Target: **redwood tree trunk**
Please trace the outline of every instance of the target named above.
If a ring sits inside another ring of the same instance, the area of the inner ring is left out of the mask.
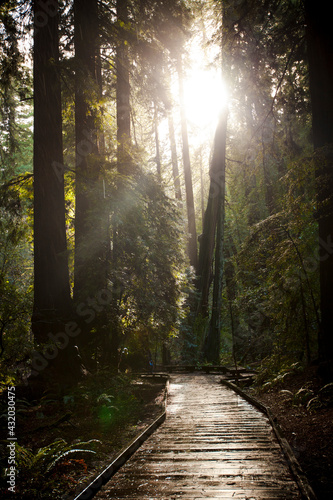
[[[76,152],[76,168],[75,231],[74,288],[74,298],[77,312],[83,310],[85,305],[96,303],[96,298],[106,293],[107,283],[107,248],[108,232],[107,227],[108,221],[105,203],[105,187],[102,176],[102,159],[99,149],[99,142],[104,139],[101,132],[100,115],[96,109],[101,90],[101,80],[99,48],[98,0],[74,0],[75,82],[75,130]],[[92,354],[105,343],[106,314],[109,304],[97,304],[93,309],[92,319],[87,322],[81,313],[81,324],[82,332],[78,339],[78,344],[81,348],[84,359],[88,366]],[[92,329],[96,330],[91,334]]]
[[[48,16],[47,23],[40,22],[47,6],[47,1],[35,0],[33,6],[35,31],[34,36],[34,161],[34,301],[32,321],[32,328],[39,355],[41,355],[42,344],[51,342],[50,333],[53,337],[62,334],[70,319],[71,304],[66,236],[63,168],[59,170],[59,165],[63,165],[62,124],[61,93],[59,67],[58,26],[58,2],[52,2],[52,15]],[[53,368],[53,375],[58,376],[60,372],[68,376],[69,366],[72,376],[76,368],[71,362],[72,351],[70,339],[67,338],[66,349],[62,350],[55,346],[40,364],[41,372],[50,376],[49,367]],[[39,369],[36,363],[35,369]]]
[[[198,273],[198,288],[200,295],[198,311],[203,317],[208,316],[208,305],[209,291],[213,276],[213,258],[215,243],[215,238],[217,221],[221,210],[221,193],[224,193],[225,187],[225,158],[226,136],[226,120],[227,116],[226,111],[221,116],[215,133],[213,154],[210,171],[210,183],[209,194],[203,224],[203,231],[200,237],[200,244]]]
[[[128,46],[126,38],[126,26],[128,23],[128,0],[117,0],[116,5],[118,25],[118,42],[116,52],[116,97],[117,119],[117,163],[118,171],[124,175],[132,175],[134,172],[134,166],[131,160],[130,153],[131,130],[130,95],[129,63],[128,50]],[[124,22],[125,29],[122,27]]]
[[[62,131],[60,76],[57,64],[59,60],[58,37],[58,21],[57,16],[50,16],[47,25],[35,29],[34,46],[34,317],[33,326],[36,340],[43,340],[44,331],[42,318],[56,317],[57,314],[66,315],[70,309],[70,295],[65,222],[64,180],[58,169],[54,165],[63,163]],[[34,2],[34,14],[43,12],[43,6],[47,2],[40,0]],[[40,331],[38,317],[42,321]]]
[[[215,201],[214,205],[215,213],[210,214],[216,221],[215,267],[214,272],[214,279],[212,309],[209,327],[205,341],[204,354],[207,361],[218,364],[220,352],[221,320],[222,295],[223,279],[224,249],[224,231],[225,209],[225,163],[226,143],[227,113],[226,111],[221,114],[215,137],[213,158],[211,172],[211,182],[214,182],[215,193],[210,192]],[[207,251],[211,252],[211,245],[215,240],[215,228],[210,227],[211,233],[207,241],[208,244]],[[206,266],[211,266],[212,253],[205,254]],[[206,287],[208,294],[209,288],[209,282]],[[204,300],[208,302],[208,296]]]
[[[102,243],[95,232],[96,226],[96,198],[100,195],[100,204],[102,191],[98,192],[98,180],[99,174],[96,113],[93,108],[92,96],[98,92],[96,65],[96,44],[98,35],[97,12],[97,0],[75,0],[74,4],[75,80],[75,130],[76,152],[76,187],[75,214],[75,257],[74,280],[74,297],[76,302],[84,300],[91,294],[96,282],[100,277],[96,271],[96,263],[99,258],[99,247]]]
[[[181,202],[182,197],[180,181],[179,172],[177,153],[177,149],[175,135],[174,123],[172,114],[172,110],[167,110],[168,121],[169,137],[170,142],[171,158],[173,177],[175,192],[175,198]]]
[[[312,121],[314,148],[317,152],[318,164],[318,181],[319,249],[320,289],[321,304],[320,306],[321,322],[318,340],[319,356],[321,362],[323,375],[333,380],[333,252],[332,248],[333,220],[333,200],[332,196],[333,190],[333,35],[330,17],[314,0],[304,0],[307,31],[307,41],[310,83],[310,91],[312,106]]]
[[[179,93],[180,100],[181,120],[182,143],[183,149],[183,158],[184,176],[185,184],[186,202],[188,222],[188,231],[189,235],[188,246],[188,254],[191,266],[197,269],[197,239],[195,214],[191,167],[189,149],[187,125],[187,121],[185,109],[183,79],[183,71],[181,58],[178,61]]]
[[[156,102],[153,103],[154,109],[154,118],[153,116],[154,124],[155,143],[156,159],[157,178],[160,183],[161,183],[162,179],[161,172],[161,166],[160,147],[159,134],[158,127],[159,123],[158,122],[158,111]]]

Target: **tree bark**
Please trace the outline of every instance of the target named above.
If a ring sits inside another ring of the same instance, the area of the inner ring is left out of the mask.
[[[161,183],[162,179],[161,174],[161,168],[160,147],[159,137],[158,124],[158,112],[156,102],[154,102],[154,130],[155,136],[156,156],[156,161],[157,177],[159,182]]]
[[[117,195],[118,208],[121,204],[121,201],[124,195],[125,186],[124,177],[133,176],[136,172],[136,167],[131,155],[131,119],[130,96],[130,81],[128,47],[126,30],[128,30],[128,0],[116,0],[117,28],[117,42],[115,62],[116,64],[116,100],[117,142],[117,170],[120,175],[117,181]],[[117,367],[119,357],[118,350],[121,333],[120,316],[119,308],[123,291],[123,286],[120,280],[116,277],[120,264],[123,242],[121,225],[117,222],[121,215],[116,205],[114,217],[112,224],[112,252],[111,261],[114,274],[112,292],[111,312],[110,323],[110,346],[108,355],[112,365]]]
[[[211,170],[211,180],[214,182],[216,203],[214,204],[215,212],[211,214],[216,221],[215,225],[216,227],[215,264],[213,293],[212,304],[212,310],[208,332],[205,340],[204,355],[208,362],[219,364],[221,327],[221,316],[222,298],[224,251],[224,231],[225,209],[225,164],[226,142],[227,116],[227,110],[221,114],[215,137],[213,158]],[[205,254],[206,266],[211,267],[212,254],[211,246],[215,240],[215,228],[210,227],[211,233],[207,239],[208,246],[207,249],[210,253]],[[207,280],[205,290],[207,294],[205,298],[206,304],[208,304],[209,281]]]
[[[42,349],[42,344],[50,343],[51,337],[62,333],[71,316],[72,308],[70,293],[66,234],[63,168],[59,168],[63,163],[62,126],[61,93],[59,65],[58,24],[58,2],[53,2],[52,11],[47,18],[47,23],[43,22],[48,2],[41,0],[35,0],[33,4],[34,22],[34,68],[33,72],[34,86],[34,249],[34,301],[32,321],[32,329],[38,350]],[[66,377],[79,374],[75,364],[70,339],[67,338],[69,346],[62,350],[54,345],[53,355],[44,360],[46,369],[43,373],[44,378],[62,374]]]
[[[199,156],[200,176],[200,191],[201,211],[201,218],[202,226],[203,228],[204,220],[205,208],[204,189],[204,173],[202,157],[202,147],[201,145],[199,152]]]
[[[174,123],[172,114],[172,110],[169,109],[167,112],[168,120],[169,138],[170,142],[171,158],[173,177],[175,192],[175,198],[180,201],[182,200],[182,196],[181,189],[179,173],[176,142],[175,135]]]
[[[319,356],[323,373],[328,379],[333,379],[333,253],[331,244],[333,229],[333,200],[332,196],[333,190],[333,35],[330,18],[325,11],[313,0],[304,0],[305,15],[310,83],[310,90],[312,109],[312,123],[314,147],[318,157],[318,201],[319,247],[320,293],[321,303],[320,307],[321,321],[318,339]]]
[[[70,310],[70,296],[68,266],[65,219],[64,188],[64,179],[55,166],[63,163],[60,74],[57,64],[59,60],[58,37],[58,20],[56,15],[49,18],[47,26],[35,27],[34,46],[34,320],[39,316],[47,318],[66,313]],[[34,5],[35,16],[42,12],[45,2],[35,0]],[[43,340],[44,328],[39,332],[38,323],[33,322],[36,340]]]
[[[98,159],[98,148],[97,139],[98,129],[96,113],[93,106],[98,96],[98,88],[96,65],[98,31],[97,8],[97,0],[74,0],[74,25],[75,31],[74,35],[75,49],[75,124],[76,158],[76,187],[75,214],[75,257],[74,280],[74,298],[76,302],[86,299],[93,291],[96,281],[100,279],[99,273],[96,274],[96,264],[100,257],[99,250],[101,243],[100,239],[96,233],[96,199],[98,195],[102,196],[102,188],[98,194],[98,183],[100,170]]]
[[[215,238],[217,221],[221,210],[221,193],[224,193],[225,187],[225,159],[226,137],[227,110],[225,110],[221,115],[215,134],[213,154],[210,170],[210,183],[209,194],[203,224],[203,231],[200,237],[200,243],[198,273],[198,288],[200,295],[198,313],[204,317],[208,316],[208,305],[209,291],[212,280],[213,273],[212,266],[215,243]]]
[[[234,303],[237,296],[237,292],[236,275],[234,266],[232,261],[232,257],[237,253],[233,240],[232,236],[229,235],[228,241],[226,241],[225,248],[225,257],[226,257],[224,273],[225,273],[226,289],[227,297],[229,308],[231,326],[232,338],[232,344],[233,358],[236,366],[238,355],[240,354],[239,349],[239,343],[240,325],[238,313],[234,314]]]
[[[181,57],[178,61],[177,67],[179,82],[179,92],[181,116],[181,128],[182,136],[183,156],[184,178],[185,182],[186,202],[188,222],[188,230],[189,234],[188,245],[188,254],[190,262],[190,265],[197,269],[198,262],[197,251],[197,239],[195,214],[191,167],[189,149],[187,123],[184,95],[183,78],[183,71]]]
[[[131,141],[131,124],[130,101],[130,88],[129,67],[128,46],[126,38],[126,31],[128,23],[128,0],[117,0],[116,5],[118,28],[118,41],[116,51],[116,98],[117,120],[117,167],[120,174],[127,175],[132,175],[135,171],[134,165],[131,159],[130,151]]]
[[[103,142],[103,136],[101,132],[100,115],[95,105],[99,102],[102,85],[100,67],[99,42],[98,0],[74,0],[75,82],[75,124],[76,158],[76,173],[75,186],[76,190],[75,207],[75,245],[74,268],[74,299],[77,309],[82,310],[83,305],[96,303],[96,297],[104,293],[107,287],[107,261],[108,219],[105,203],[105,184],[102,177],[102,167],[103,161],[99,148],[99,142]],[[104,337],[103,333],[106,327],[106,312],[107,305],[101,306],[97,304],[94,308],[93,318],[90,322],[81,321],[82,332],[78,340],[78,344],[82,351],[83,358],[88,367],[93,352],[103,343]],[[99,333],[92,335],[92,328]]]

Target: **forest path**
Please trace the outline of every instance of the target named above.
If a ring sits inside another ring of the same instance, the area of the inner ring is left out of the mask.
[[[143,445],[95,497],[101,500],[112,499],[191,500],[227,499],[258,500],[279,499],[289,500],[302,498],[297,485],[290,472],[277,440],[266,416],[228,388],[219,384],[220,377],[215,375],[189,374],[171,375],[170,382],[166,421]]]

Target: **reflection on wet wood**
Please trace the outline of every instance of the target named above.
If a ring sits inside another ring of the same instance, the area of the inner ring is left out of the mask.
[[[144,444],[100,492],[94,497],[101,500],[114,499],[158,500],[195,499],[290,500],[302,498],[296,483],[292,476],[267,418],[259,411],[228,388],[218,384],[219,377],[210,375],[180,374],[171,376],[166,421]]]

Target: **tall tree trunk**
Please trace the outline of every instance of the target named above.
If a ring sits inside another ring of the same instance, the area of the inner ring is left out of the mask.
[[[156,102],[154,102],[154,131],[155,135],[156,155],[156,159],[157,177],[159,182],[163,181],[162,180],[161,173],[161,168],[160,147],[159,137],[158,126],[158,112]]]
[[[171,154],[171,158],[173,178],[174,185],[175,191],[175,198],[180,201],[182,200],[182,196],[181,189],[179,173],[178,161],[175,134],[174,123],[173,119],[172,110],[169,109],[167,112],[168,120],[169,137]]]
[[[75,123],[76,145],[76,187],[75,214],[75,250],[74,273],[74,299],[77,306],[82,309],[82,304],[87,304],[105,291],[106,287],[106,261],[107,223],[105,209],[104,192],[105,188],[101,175],[102,171],[101,167],[102,161],[99,151],[99,141],[102,136],[100,130],[100,118],[96,109],[96,103],[99,99],[101,86],[100,68],[98,68],[99,54],[98,0],[74,0],[74,7],[75,79]],[[105,306],[96,305],[94,309],[93,319],[88,322],[82,321],[82,333],[78,339],[78,343],[87,356],[91,357],[91,349],[95,349],[102,338],[101,331],[105,323]],[[98,326],[100,337],[90,335],[91,329]]]
[[[272,141],[270,129],[270,124],[267,118],[266,120],[265,127],[262,132],[262,137],[261,141],[262,147],[262,157],[263,175],[264,181],[265,199],[266,205],[269,215],[273,215],[274,211],[274,196],[272,179],[272,175],[270,171],[269,159],[271,154],[269,150],[270,146],[270,141]]]
[[[126,175],[132,175],[135,169],[130,155],[131,135],[130,91],[129,67],[128,46],[126,38],[126,31],[128,23],[128,0],[117,0],[116,4],[118,27],[118,42],[116,50],[116,97],[117,119],[117,164],[119,173]],[[125,24],[125,30],[123,27]]]
[[[227,242],[226,240],[225,247],[225,257],[226,257],[224,270],[226,285],[226,290],[229,309],[231,326],[232,338],[232,343],[233,357],[236,366],[237,359],[240,354],[239,349],[239,342],[240,326],[239,315],[234,313],[234,302],[237,297],[237,292],[236,275],[234,266],[232,260],[232,258],[237,252],[231,235],[230,234]]]
[[[181,122],[182,141],[183,151],[183,161],[187,211],[189,239],[188,242],[188,254],[191,266],[197,269],[198,262],[197,251],[197,239],[195,215],[194,201],[192,181],[192,176],[190,160],[188,137],[187,122],[185,107],[182,60],[179,57],[177,67],[179,82],[179,96],[180,100]]]
[[[214,279],[212,309],[208,332],[205,340],[204,351],[204,355],[208,362],[219,363],[221,327],[221,316],[222,298],[223,276],[224,246],[225,196],[225,164],[226,142],[227,116],[227,110],[221,115],[215,138],[213,160],[215,164],[211,163],[216,175],[215,183],[216,191],[215,195],[216,201],[216,214],[212,214],[214,219],[216,219],[216,231],[215,262]],[[215,227],[210,236],[210,240],[215,240]],[[207,261],[211,260],[213,256],[206,255]]]
[[[75,222],[75,260],[74,297],[76,301],[86,299],[94,287],[92,282],[101,278],[95,274],[95,265],[99,255],[99,249],[100,241],[96,241],[94,232],[95,226],[94,215],[96,190],[99,176],[98,151],[97,137],[98,133],[97,117],[95,112],[93,99],[98,97],[98,88],[96,65],[98,31],[97,0],[74,0],[74,25],[75,31],[74,35],[75,49],[75,112],[76,156],[76,199]]]
[[[322,368],[322,372],[328,379],[333,379],[333,253],[332,249],[333,217],[333,80],[333,35],[330,18],[325,11],[313,0],[304,0],[305,13],[307,30],[307,42],[312,110],[312,121],[314,148],[317,152],[318,164],[318,191],[319,239],[320,259],[319,266],[320,272],[321,324],[318,338],[319,356]]]
[[[71,315],[71,304],[66,236],[64,190],[64,177],[58,167],[63,163],[61,93],[59,67],[58,24],[58,2],[53,2],[53,13],[48,18],[47,24],[41,25],[39,15],[45,11],[48,2],[41,0],[35,0],[33,6],[35,31],[34,36],[34,212],[34,301],[32,321],[32,329],[37,346],[44,343],[56,342],[63,333]],[[45,356],[44,361],[45,374],[50,374],[49,367],[53,368],[56,376],[62,373],[66,376],[78,374],[77,367],[70,361],[73,354],[70,340],[67,336],[66,346],[64,341],[61,348],[54,344]]]
[[[117,204],[112,225],[112,272],[114,273],[112,295],[110,324],[111,328],[111,348],[109,355],[113,366],[118,366],[118,351],[121,329],[119,308],[123,291],[122,283],[117,277],[122,251],[122,242],[121,227],[117,222],[121,216],[118,212],[124,193],[124,181],[126,176],[133,176],[136,172],[136,168],[131,156],[131,119],[130,96],[130,82],[127,32],[129,19],[128,18],[128,0],[116,0],[117,28],[117,42],[115,62],[116,64],[116,89],[117,153],[117,170],[120,175],[117,182]]]
[[[201,211],[201,216],[202,226],[203,228],[204,220],[205,208],[204,189],[204,182],[203,178],[204,178],[202,155],[202,147],[201,145],[199,152],[199,156],[200,176],[200,191]]]
[[[210,181],[209,194],[203,224],[203,231],[200,237],[200,244],[198,273],[198,288],[200,295],[198,313],[204,317],[209,315],[208,306],[209,291],[212,280],[213,274],[212,266],[215,242],[216,227],[219,214],[221,210],[221,194],[225,189],[225,157],[227,111],[225,110],[221,115],[216,131],[214,141],[214,147],[210,170]]]

